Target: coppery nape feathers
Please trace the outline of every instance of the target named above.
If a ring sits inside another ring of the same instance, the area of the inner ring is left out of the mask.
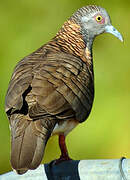
[[[53,39],[31,54],[20,61],[15,68],[9,86],[6,97],[6,104],[5,108],[8,116],[11,129],[11,162],[12,168],[16,170],[18,174],[23,174],[29,169],[34,169],[38,167],[43,157],[45,147],[48,140],[51,135],[55,134],[59,135],[59,142],[61,150],[61,155],[60,160],[69,160],[69,158],[65,144],[65,137],[77,124],[85,121],[89,115],[92,107],[94,96],[94,75],[93,71],[92,48],[93,41],[96,36],[102,33],[107,32],[111,33],[122,40],[122,36],[120,34],[111,24],[110,18],[105,9],[94,5],[81,8],[68,19]]]

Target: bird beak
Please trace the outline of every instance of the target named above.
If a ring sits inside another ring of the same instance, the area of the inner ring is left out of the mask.
[[[119,40],[123,42],[123,38],[121,34],[111,25],[107,25],[105,28],[105,32],[110,33],[117,37]]]

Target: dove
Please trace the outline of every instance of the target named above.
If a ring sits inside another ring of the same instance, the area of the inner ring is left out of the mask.
[[[59,144],[61,151],[61,155],[57,162],[71,159],[69,156],[65,141],[67,134],[80,123],[84,122],[88,117],[92,108],[94,97],[94,80],[93,61],[92,48],[95,37],[103,33],[110,33],[117,37],[119,40],[123,41],[122,35],[112,26],[110,18],[106,10],[100,6],[90,5],[89,6],[83,7],[77,10],[63,25],[56,35],[48,42],[35,51],[18,62],[12,75],[8,88],[5,101],[5,108],[9,121],[11,133],[11,163],[12,167],[18,174],[22,174],[26,172],[30,169],[36,169],[40,164],[43,158],[46,145],[49,138],[53,135],[59,135]]]

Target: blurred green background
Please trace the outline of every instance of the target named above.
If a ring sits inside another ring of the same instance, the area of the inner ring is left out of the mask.
[[[94,43],[93,51],[95,78],[95,98],[93,108],[91,114],[86,122],[80,125],[71,132],[67,137],[67,143],[70,154],[73,159],[90,159],[113,158],[119,158],[123,155],[130,159],[130,141],[129,143],[130,135],[130,68],[129,48],[130,46],[130,22],[130,5],[129,1],[115,0],[104,1],[98,0],[99,1],[83,0],[55,0],[51,1],[41,0],[34,1],[30,0],[12,0],[0,1],[0,174],[11,170],[10,161],[10,135],[8,123],[4,110],[4,103],[5,95],[12,72],[14,67],[19,60],[38,48],[53,37],[67,18],[80,7],[90,4],[96,4],[106,8],[110,15],[112,20],[112,24],[123,34],[125,40],[123,44],[116,38],[109,34],[104,34],[97,37]],[[57,137],[52,137],[49,141],[47,145],[43,162],[48,162],[58,157],[60,153],[57,140]]]

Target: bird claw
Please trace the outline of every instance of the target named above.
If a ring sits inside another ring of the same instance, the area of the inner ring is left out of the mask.
[[[73,160],[68,156],[64,157],[62,156],[61,155],[59,159],[56,159],[50,162],[52,165],[59,165],[57,164],[61,163],[65,161],[68,161]]]

